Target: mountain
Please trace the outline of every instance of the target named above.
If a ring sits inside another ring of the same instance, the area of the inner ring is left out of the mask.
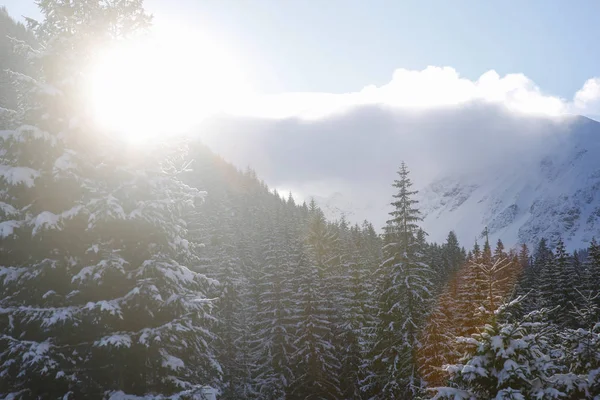
[[[420,192],[420,204],[424,219],[424,228],[429,233],[432,240],[440,240],[451,230],[455,230],[461,241],[468,243],[482,237],[486,226],[492,241],[500,238],[507,244],[525,243],[533,244],[546,237],[552,245],[561,236],[569,248],[586,247],[593,236],[600,237],[600,123],[584,117],[575,117],[562,134],[546,138],[540,146],[539,151],[515,155],[507,154],[502,163],[494,167],[481,170],[475,164],[467,174],[440,176]]]
[[[300,119],[272,120],[245,118],[223,118],[203,127],[201,137],[208,147],[241,169],[250,166],[272,187],[292,192],[297,200],[316,200],[328,217],[335,219],[344,214],[349,222],[371,221],[376,228],[384,227],[393,193],[391,185],[401,161],[406,161],[419,194],[420,208],[425,219],[424,226],[431,241],[442,242],[450,230],[455,230],[462,242],[471,245],[487,225],[494,241],[500,237],[509,246],[522,242],[533,243],[546,236],[552,243],[561,234],[569,248],[582,247],[595,235],[600,236],[600,223],[595,219],[600,199],[596,196],[600,162],[596,158],[600,137],[599,122],[580,116],[551,117],[513,112],[497,105],[479,103],[417,112],[379,107],[361,107],[342,113],[308,121]]]

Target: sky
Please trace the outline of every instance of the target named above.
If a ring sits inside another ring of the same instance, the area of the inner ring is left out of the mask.
[[[539,156],[556,137],[570,133],[570,124],[564,116],[579,115],[600,119],[600,24],[600,2],[541,0],[489,2],[472,0],[384,1],[335,0],[321,1],[230,0],[212,1],[180,0],[145,0],[146,8],[154,15],[156,32],[185,27],[193,34],[181,43],[168,43],[158,55],[162,63],[155,72],[142,67],[154,63],[140,56],[137,64],[128,67],[134,72],[117,79],[107,76],[98,85],[110,89],[102,98],[108,114],[132,116],[131,126],[143,119],[148,125],[172,127],[174,122],[202,114],[194,129],[213,150],[240,168],[252,167],[269,186],[285,193],[290,190],[299,201],[313,197],[348,214],[353,221],[372,220],[378,228],[385,222],[396,171],[402,159],[408,163],[416,188],[422,188],[436,179],[468,173],[490,171],[522,158]],[[13,16],[35,15],[35,8],[30,0],[0,0]],[[117,91],[128,84],[138,96],[113,96],[109,82]],[[237,95],[236,89],[243,82],[250,87],[251,97]],[[167,78],[158,83],[154,73],[167,71]],[[125,69],[130,60],[122,59],[115,69]],[[163,121],[147,121],[151,115],[163,115]],[[235,57],[216,57],[218,50]],[[213,43],[209,52],[199,42]],[[178,59],[183,52],[196,57]],[[164,96],[155,96],[158,86]],[[184,101],[184,107],[171,99]]]
[[[369,84],[380,85],[388,81],[393,71],[398,68],[421,70],[428,66],[451,66],[463,76],[473,80],[492,68],[502,76],[509,73],[523,73],[547,93],[569,99],[587,79],[600,74],[600,46],[596,43],[600,33],[597,17],[600,13],[600,3],[596,1],[567,2],[559,0],[508,0],[497,2],[470,0],[389,1],[331,0],[284,1],[270,0],[243,1],[145,0],[146,8],[153,13],[157,24],[174,21],[197,27],[225,43],[240,55],[256,90],[267,93],[290,92],[316,92],[343,93],[358,90]],[[0,0],[13,16],[37,14],[32,0]]]

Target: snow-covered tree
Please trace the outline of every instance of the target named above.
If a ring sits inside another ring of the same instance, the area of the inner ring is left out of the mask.
[[[328,278],[331,266],[330,261],[332,246],[337,237],[328,225],[321,210],[311,201],[309,209],[308,232],[306,242],[306,252],[301,253],[295,268],[296,277],[298,284],[298,297],[297,301],[298,311],[296,338],[294,345],[296,349],[293,355],[295,366],[295,376],[290,388],[288,398],[295,399],[303,399],[312,397],[326,399],[337,399],[341,397],[339,378],[341,366],[333,342],[335,311],[331,299],[327,296],[331,287]]]
[[[564,358],[563,363],[567,369],[567,373],[561,380],[561,389],[568,394],[568,399],[597,399],[600,394],[600,325],[597,321],[600,316],[600,311],[597,305],[598,293],[584,293],[575,289],[576,294],[581,298],[571,312],[581,327],[566,329],[560,333],[561,345],[563,349]]]
[[[573,260],[566,251],[564,241],[559,237],[555,248],[554,267],[556,270],[556,283],[553,285],[554,289],[550,296],[552,307],[561,307],[556,317],[556,322],[565,327],[574,327],[577,322],[573,312],[573,306],[578,304],[577,287],[579,283],[579,273],[575,268]]]
[[[469,350],[459,363],[445,366],[450,376],[450,385],[433,389],[435,393],[434,399],[470,400],[483,399],[513,400],[562,398],[564,393],[557,389],[559,379],[555,374],[561,369],[555,363],[552,343],[553,329],[547,322],[543,311],[535,311],[516,321],[507,314],[511,304],[501,306],[495,314],[497,317],[477,333],[460,339]],[[503,320],[509,320],[512,322],[499,322]]]
[[[132,151],[93,126],[81,108],[81,95],[86,76],[82,68],[91,58],[96,45],[109,43],[150,22],[138,0],[69,2],[46,0],[38,2],[45,20],[32,26],[41,47],[36,50],[22,46],[31,62],[31,75],[11,74],[19,95],[14,117],[0,127],[0,207],[4,215],[0,227],[0,252],[3,256],[0,277],[0,394],[10,398],[101,398],[113,390],[141,395],[152,393],[168,394],[212,383],[219,369],[211,348],[209,304],[203,295],[205,279],[185,266],[196,262],[194,243],[189,242],[183,216],[198,201],[200,193],[180,182],[185,165],[178,146],[163,145]]]
[[[399,191],[394,195],[393,210],[385,230],[383,251],[385,260],[381,265],[379,275],[380,279],[378,321],[375,340],[370,361],[369,375],[365,381],[365,390],[372,394],[374,398],[382,399],[393,398],[409,398],[420,392],[421,380],[417,372],[416,353],[419,346],[419,330],[423,325],[427,310],[431,286],[431,268],[423,262],[422,247],[417,239],[418,223],[421,219],[414,198],[416,191],[411,190],[412,184],[407,166],[403,162],[398,173],[399,177],[392,185]]]
[[[6,8],[0,6],[0,115],[3,109],[7,111],[16,108],[17,100],[16,88],[11,83],[11,73],[6,71],[25,73],[27,68],[26,58],[22,52],[16,51],[15,46],[15,40],[23,41],[31,45],[35,42],[32,33],[21,23],[17,22],[11,18]]]
[[[257,393],[261,398],[278,399],[284,399],[287,388],[293,379],[293,363],[290,356],[293,352],[294,328],[292,324],[293,304],[293,293],[291,288],[292,268],[295,259],[293,250],[298,248],[297,238],[293,233],[293,227],[286,224],[281,220],[275,220],[273,225],[268,227],[265,234],[262,252],[264,258],[262,262],[259,285],[260,298],[256,318],[256,365],[254,373],[254,384]]]
[[[448,376],[442,369],[444,364],[457,362],[460,355],[464,353],[464,345],[456,342],[456,337],[467,336],[480,332],[483,327],[495,319],[494,312],[498,306],[511,297],[514,287],[519,275],[519,269],[515,260],[498,248],[494,256],[490,257],[488,251],[481,252],[478,258],[474,257],[455,273],[438,299],[422,335],[422,346],[419,352],[419,365],[423,375],[429,385],[443,385]]]
[[[422,331],[421,344],[417,354],[418,360],[419,372],[428,387],[439,386],[445,384],[448,377],[447,373],[443,370],[443,365],[454,363],[459,360],[460,353],[459,348],[456,344],[456,338],[460,331],[459,327],[463,322],[463,316],[467,313],[460,307],[464,304],[459,300],[459,286],[461,282],[457,271],[438,297],[428,320]]]
[[[371,277],[374,269],[378,264],[377,257],[373,258],[369,248],[369,233],[362,230],[358,225],[348,229],[343,220],[339,226],[339,230],[342,270],[336,285],[343,287],[341,299],[341,307],[337,330],[338,334],[335,343],[340,353],[339,357],[342,365],[340,383],[343,398],[359,399],[363,397],[361,382],[364,378],[365,357],[369,341],[369,328],[373,326],[373,304],[371,295],[372,285]]]
[[[581,274],[581,278],[579,285],[579,290],[583,293],[589,296],[593,296],[597,293],[600,286],[600,246],[594,237],[589,245],[587,258],[583,264],[583,270]],[[597,305],[600,307],[600,298],[596,298]]]

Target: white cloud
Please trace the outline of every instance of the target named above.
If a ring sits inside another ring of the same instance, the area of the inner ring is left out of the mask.
[[[564,116],[574,114],[597,115],[600,108],[600,79],[591,79],[569,100],[546,94],[523,74],[512,74],[501,77],[494,71],[487,72],[475,81],[463,78],[452,68],[429,67],[422,71],[396,70],[390,83],[380,86],[368,86],[357,92],[342,94],[320,93],[290,93],[259,98],[236,116],[226,115],[206,121],[201,129],[203,140],[215,151],[241,168],[251,166],[270,186],[292,191],[296,197],[334,197],[355,210],[354,220],[369,219],[380,227],[386,219],[387,207],[393,191],[390,185],[402,160],[407,161],[417,188],[440,176],[489,171],[526,160],[537,159],[569,138],[575,118]]]
[[[586,81],[582,88],[578,91],[576,93],[574,97],[574,109],[577,110],[583,114],[598,115],[600,108],[600,78],[593,78]]]
[[[460,105],[472,102],[486,102],[502,105],[512,111],[529,114],[557,116],[567,114],[578,114],[597,115],[600,108],[600,78],[591,79],[569,100],[544,93],[532,80],[522,74],[509,74],[502,77],[494,70],[487,71],[475,81],[462,77],[453,67],[436,67],[430,66],[421,71],[401,69],[395,71],[390,82],[381,86],[369,85],[358,91],[339,94],[314,92],[298,93],[288,93],[255,97],[234,109],[229,110],[232,114],[273,118],[300,117],[306,119],[316,119],[362,105],[382,105],[400,109],[419,110]]]

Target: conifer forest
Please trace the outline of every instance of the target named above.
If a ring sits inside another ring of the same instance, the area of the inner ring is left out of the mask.
[[[302,201],[268,187],[252,169],[237,169],[196,139],[173,137],[156,144],[132,148],[93,123],[82,99],[86,64],[94,57],[93,46],[118,41],[152,23],[139,0],[39,0],[42,19],[17,22],[0,9],[0,302],[0,399],[100,399],[339,400],[446,399],[453,400],[600,399],[600,244],[593,239],[588,247],[569,252],[562,237],[549,237],[533,244],[505,246],[501,240],[491,242],[486,232],[476,239],[461,243],[453,230],[442,243],[431,242],[421,224],[422,216],[408,165],[399,158],[387,222],[383,230],[367,221],[357,224],[345,218],[328,219],[315,200]]]

